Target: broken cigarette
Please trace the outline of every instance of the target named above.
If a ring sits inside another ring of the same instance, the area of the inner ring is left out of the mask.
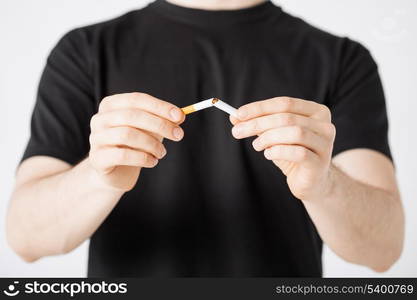
[[[181,108],[185,115],[195,112],[196,111],[197,111],[213,106],[212,101],[213,98],[211,98],[188,106]]]
[[[227,113],[232,116],[237,118],[237,109],[224,102],[217,98],[213,98],[212,101],[213,106],[214,106],[223,111]]]
[[[237,118],[237,109],[224,102],[217,98],[212,98],[205,100],[182,108],[182,110],[186,115],[194,112],[214,106],[219,109]]]

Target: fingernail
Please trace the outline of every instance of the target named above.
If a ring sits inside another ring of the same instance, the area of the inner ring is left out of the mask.
[[[269,148],[264,151],[264,156],[268,159],[270,159],[270,153],[271,155],[270,150]]]
[[[179,128],[175,128],[173,131],[173,134],[176,140],[178,140],[182,139],[183,135],[183,131]]]
[[[176,122],[179,121],[180,121],[181,117],[181,113],[179,109],[177,108],[172,108],[170,111],[170,115],[172,120]]]
[[[154,167],[158,164],[159,160],[157,159],[153,159],[150,164],[153,166],[151,167]]]
[[[234,126],[232,129],[232,133],[235,137],[239,137],[240,136],[242,132],[242,128],[239,126]]]
[[[252,143],[253,146],[256,151],[259,151],[259,143],[258,139],[255,139]]]
[[[238,110],[238,115],[239,119],[245,119],[247,115],[247,112],[244,110]]]
[[[163,158],[167,153],[166,149],[164,148],[163,148],[160,155],[160,158]]]

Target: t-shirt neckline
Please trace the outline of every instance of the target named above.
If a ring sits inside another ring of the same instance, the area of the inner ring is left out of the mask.
[[[253,6],[245,8],[232,10],[211,10],[192,8],[180,6],[169,2],[165,0],[156,0],[148,5],[149,7],[155,11],[171,18],[190,23],[212,25],[212,26],[219,25],[234,24],[239,23],[252,22],[257,19],[262,19],[272,15],[277,15],[277,12],[281,12],[281,8],[275,5],[269,0]]]

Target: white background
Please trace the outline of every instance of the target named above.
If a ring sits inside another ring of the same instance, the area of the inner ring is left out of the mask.
[[[23,150],[29,134],[29,122],[39,78],[47,55],[53,46],[63,34],[72,28],[108,19],[130,10],[139,8],[149,1],[137,0],[77,0],[67,1],[45,0],[0,0],[0,192],[0,277],[59,276],[70,276],[77,277],[86,275],[87,242],[71,253],[64,256],[45,258],[35,263],[27,264],[21,261],[11,250],[6,243],[4,226],[6,210],[13,185],[14,172]],[[366,268],[347,263],[338,258],[328,249],[323,250],[325,276],[404,276],[417,277],[417,201],[415,196],[417,192],[416,172],[417,168],[416,116],[417,106],[416,96],[417,78],[417,0],[284,0],[275,2],[283,6],[286,11],[299,16],[319,27],[339,35],[346,35],[365,44],[371,51],[378,63],[386,92],[391,126],[390,131],[391,145],[396,164],[398,178],[406,213],[406,235],[405,248],[401,258],[389,272],[381,274],[375,273]]]

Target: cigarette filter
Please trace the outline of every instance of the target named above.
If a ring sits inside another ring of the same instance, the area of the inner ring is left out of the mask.
[[[204,100],[200,102],[194,104],[181,108],[185,115],[195,112],[196,111],[197,111],[213,106],[212,102],[212,98],[210,99]]]
[[[185,114],[189,114],[194,112],[200,110],[213,106],[237,118],[237,110],[233,107],[224,102],[217,98],[212,98],[205,100],[182,108],[182,110]]]

